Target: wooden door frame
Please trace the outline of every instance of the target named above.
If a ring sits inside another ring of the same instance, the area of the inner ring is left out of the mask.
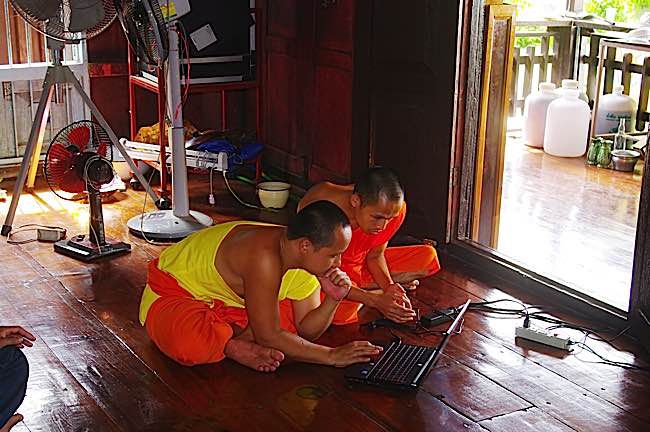
[[[500,2],[492,0],[464,0],[461,5],[462,10],[458,46],[456,92],[457,96],[450,176],[449,182],[450,186],[446,245],[442,248],[442,253],[456,257],[470,264],[468,271],[479,276],[483,274],[497,275],[517,288],[510,291],[513,296],[520,290],[533,293],[547,303],[586,317],[620,327],[631,325],[634,333],[645,340],[645,345],[650,348],[650,327],[641,316],[640,310],[650,319],[650,180],[645,175],[642,183],[637,228],[629,312],[625,314],[568,287],[513,263],[496,252],[471,241],[471,207],[472,203],[480,119],[483,61],[486,15],[484,6]],[[646,157],[644,172],[650,172],[650,157]]]

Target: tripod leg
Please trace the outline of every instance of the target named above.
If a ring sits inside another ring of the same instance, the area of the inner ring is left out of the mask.
[[[149,184],[149,183],[140,172],[133,160],[128,154],[124,146],[119,141],[119,140],[99,110],[87,94],[70,69],[66,67],[65,71],[66,81],[72,83],[75,88],[91,111],[91,112],[98,122],[107,132],[113,144],[117,147],[132,171],[150,196],[153,202],[157,204],[160,202],[158,197]]]
[[[55,82],[51,72],[53,68],[48,68],[44,82],[41,96],[32,126],[30,134],[16,182],[14,187],[11,201],[1,233],[2,236],[7,236],[12,229],[12,226],[19,199],[26,181],[28,173],[30,170],[30,165],[34,165],[33,170],[36,171],[40,154],[35,154],[35,150],[38,142],[42,142],[42,140],[48,117],[51,98],[53,94]]]

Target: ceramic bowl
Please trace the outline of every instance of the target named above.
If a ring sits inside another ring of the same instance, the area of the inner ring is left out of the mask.
[[[266,208],[273,208],[280,209],[286,206],[289,197],[291,186],[289,183],[281,182],[262,182],[257,185],[257,191],[261,204]]]

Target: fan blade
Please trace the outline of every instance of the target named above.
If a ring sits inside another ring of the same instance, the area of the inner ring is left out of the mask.
[[[84,124],[71,130],[68,136],[68,141],[75,146],[82,152],[87,148],[89,142],[90,136],[90,130],[88,126]]]
[[[62,145],[58,143],[54,143],[50,147],[47,154],[46,167],[47,172],[46,173],[48,178],[52,183],[57,184],[63,180],[66,172],[70,169],[74,156],[72,152],[71,152]]]
[[[61,182],[59,184],[60,189],[66,192],[73,193],[80,193],[85,191],[85,185],[84,181],[77,176],[75,171],[76,170],[72,169],[68,171],[68,175],[65,175]]]
[[[102,0],[69,0],[70,10],[70,24],[69,22],[68,30],[72,32],[80,32],[89,29],[98,24],[104,19],[105,14]]]
[[[101,142],[97,148],[96,151],[100,156],[105,157],[107,156],[107,151],[108,147],[107,143],[103,142]]]
[[[18,7],[28,14],[33,16],[42,21],[45,21],[58,14],[62,1],[42,0],[12,0]]]

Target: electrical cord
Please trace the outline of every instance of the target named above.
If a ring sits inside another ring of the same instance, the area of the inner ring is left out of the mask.
[[[279,210],[271,208],[266,208],[245,202],[237,195],[231,187],[226,175],[226,171],[222,171],[223,176],[225,184],[230,193],[235,197],[238,202],[246,207],[252,208],[260,210],[265,210],[271,212],[278,212]]]
[[[502,299],[493,301],[470,303],[468,311],[510,316],[524,318],[524,327],[528,327],[531,319],[553,324],[545,329],[552,330],[565,328],[584,332],[581,341],[569,341],[570,345],[579,349],[570,353],[575,356],[584,351],[591,353],[600,359],[599,363],[615,366],[630,370],[650,371],[650,368],[640,366],[630,363],[610,360],[601,355],[586,343],[587,339],[603,342],[610,344],[622,336],[630,330],[629,326],[623,329],[611,338],[603,338],[599,333],[608,329],[596,329],[567,322],[563,320],[547,316],[544,310],[531,311],[531,309],[543,309],[538,305],[526,305],[522,302],[510,299]],[[394,336],[392,328],[418,335],[434,332],[421,325],[419,308],[416,313],[418,319],[412,326],[385,324],[386,319],[373,321],[363,325],[369,325],[373,328],[382,327],[387,327]],[[501,308],[490,306],[502,302],[512,302],[520,304],[522,309]],[[456,315],[461,309],[455,306],[449,315]],[[419,333],[420,328],[428,331]],[[577,357],[580,361],[586,361]],[[461,327],[458,332],[463,331]],[[648,318],[643,316],[644,320]],[[646,322],[650,325],[650,321]]]
[[[171,242],[156,241],[148,239],[143,228],[143,224],[146,206],[147,198],[148,193],[145,193],[144,196],[142,209],[140,217],[140,232],[144,240],[148,243],[154,245],[167,244],[171,244]],[[148,180],[150,184],[155,173],[155,169],[153,168]],[[162,167],[164,166],[161,163],[161,169],[167,169]]]
[[[46,229],[58,231],[65,235],[66,229],[62,227],[30,223],[22,225],[10,231],[7,236],[7,243],[17,245],[25,244],[37,241],[39,237],[22,240],[12,240],[12,236],[21,232],[31,231],[41,229]]]

